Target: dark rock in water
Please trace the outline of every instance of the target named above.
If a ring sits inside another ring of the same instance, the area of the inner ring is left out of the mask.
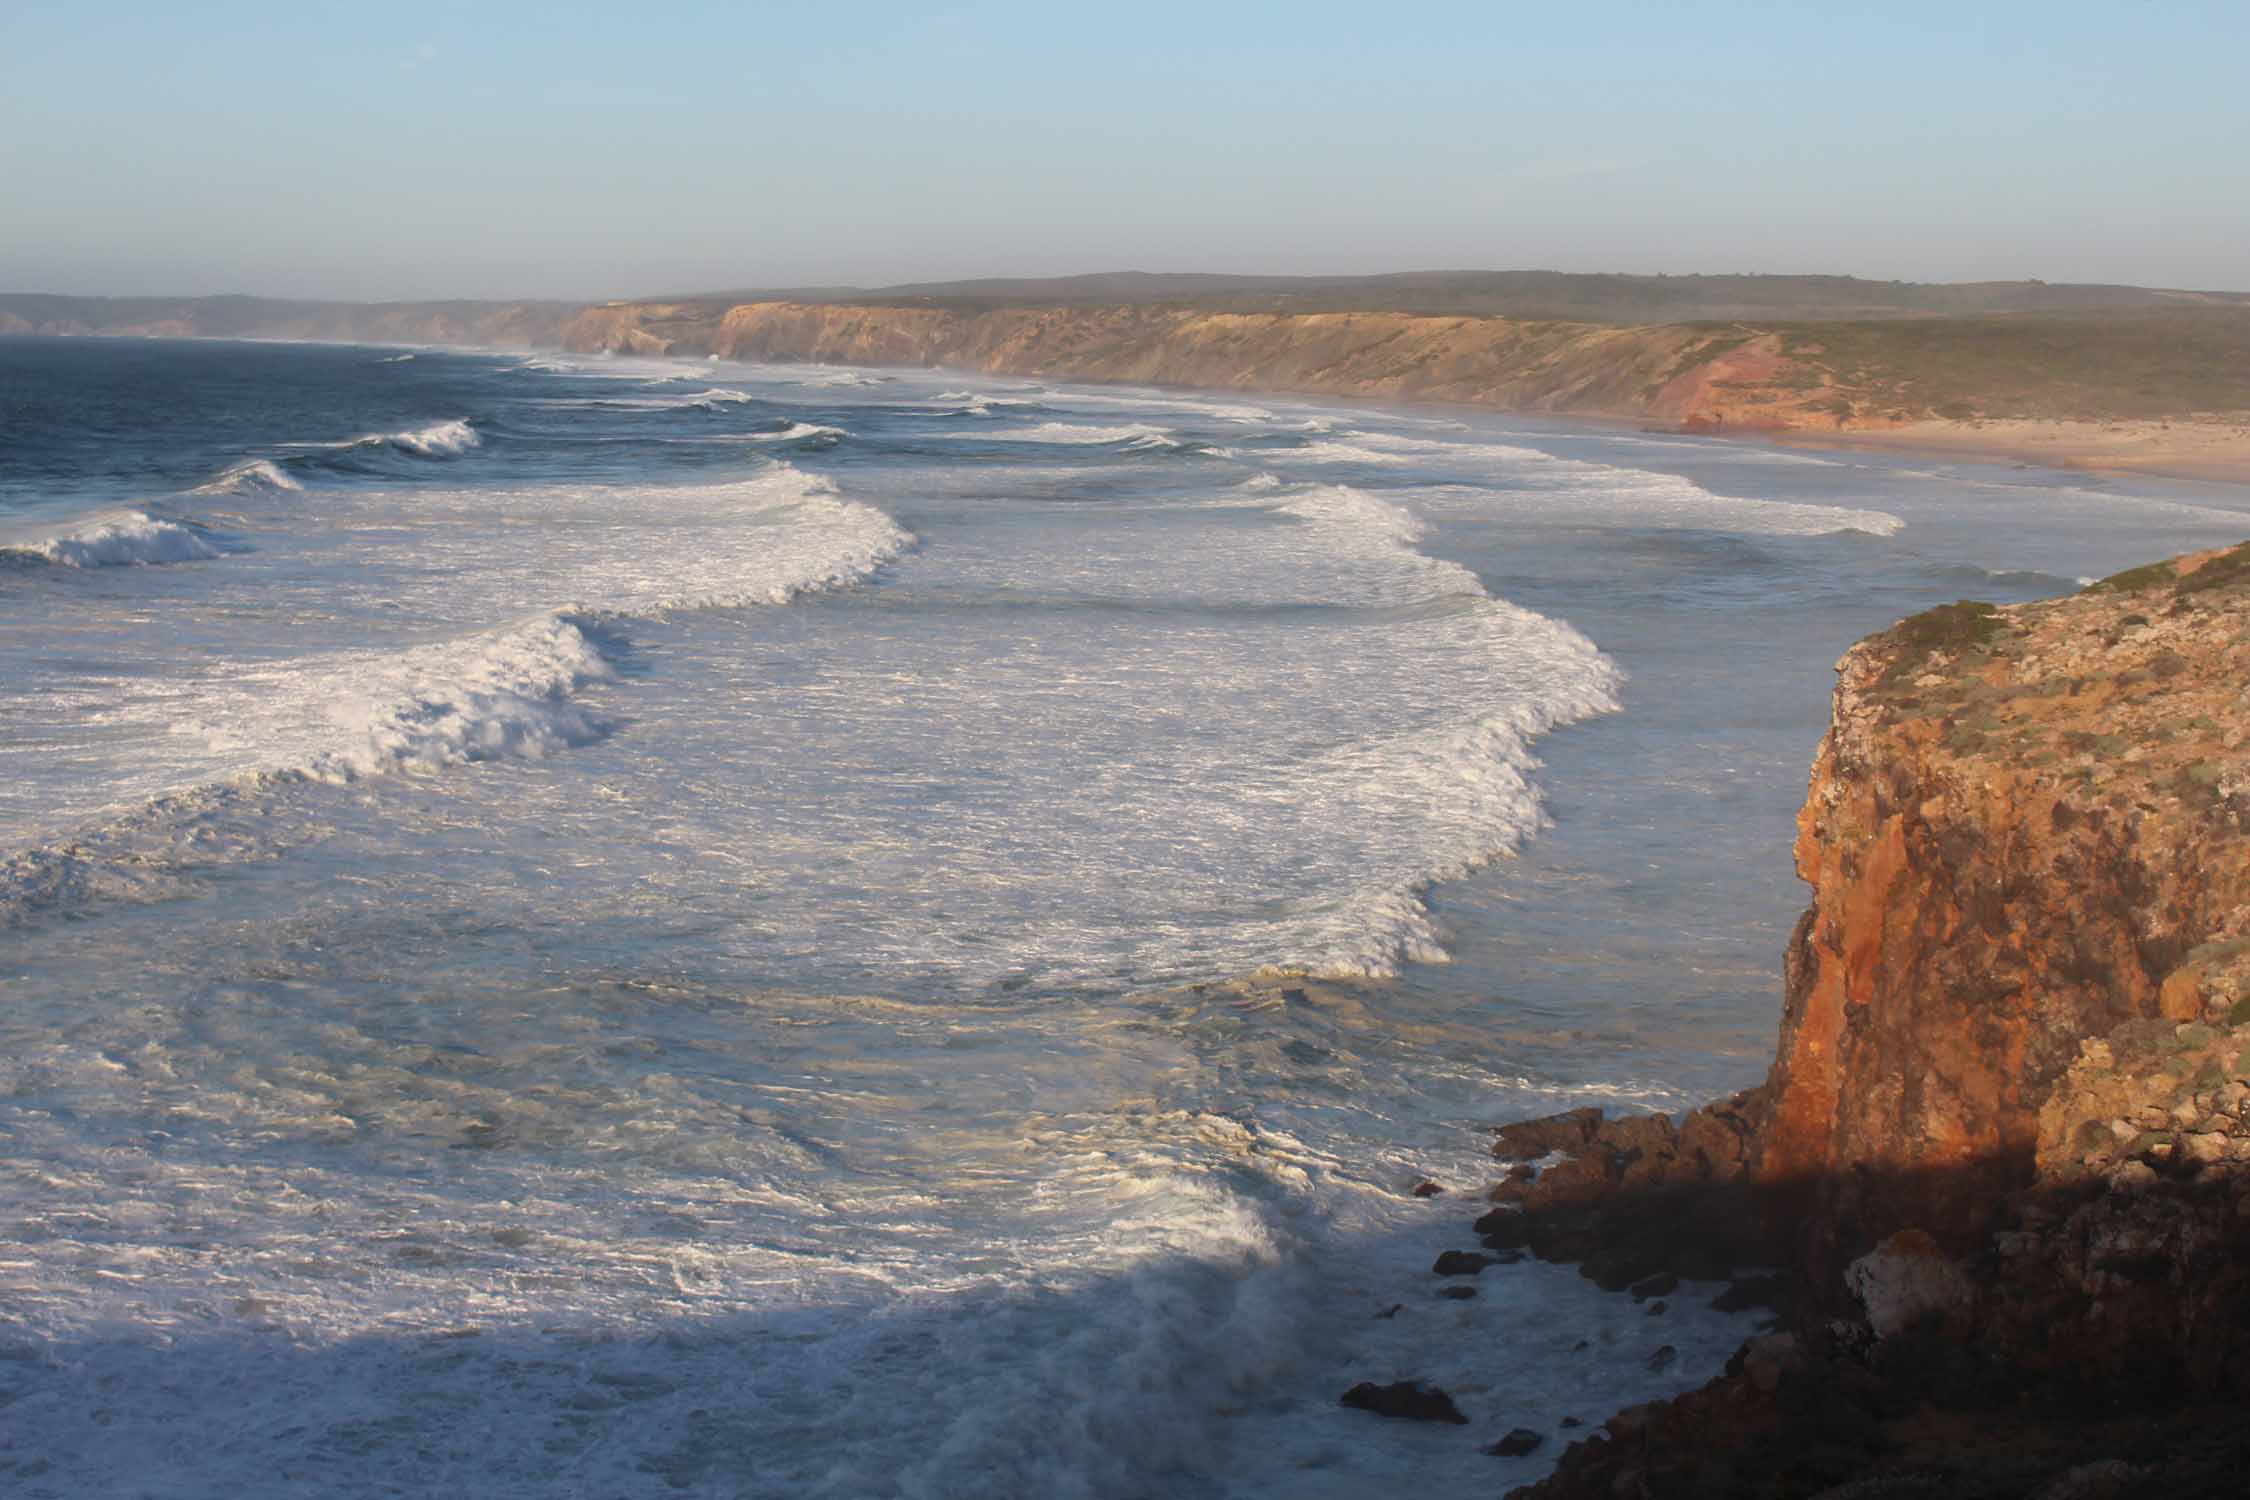
[[[1573,1352],[1578,1352],[1586,1350],[1590,1347],[1590,1340],[1580,1339],[1573,1347]]]
[[[1379,1386],[1368,1381],[1355,1385],[1340,1398],[1341,1405],[1396,1419],[1445,1422],[1465,1426],[1469,1422],[1445,1392],[1422,1381],[1401,1381]]]
[[[1478,1289],[1471,1285],[1455,1285],[1441,1289],[1439,1295],[1444,1298],[1456,1300],[1472,1299],[1478,1296]]]
[[[1510,1182],[1529,1182],[1537,1177],[1537,1168],[1527,1162],[1517,1162],[1510,1166],[1503,1179]]]
[[[1574,1151],[1584,1147],[1593,1138],[1603,1119],[1602,1109],[1587,1107],[1552,1116],[1505,1125],[1495,1131],[1494,1155],[1504,1158],[1523,1159],[1540,1157],[1555,1151]]]
[[[1661,1298],[1649,1303],[1644,1311],[1647,1316],[1654,1316],[1661,1315],[1667,1312],[1668,1308],[1667,1302]]]
[[[1519,1210],[1503,1208],[1491,1210],[1476,1220],[1473,1227],[1488,1248],[1504,1250],[1520,1249],[1530,1244],[1531,1224],[1529,1216]]]
[[[1518,1457],[1528,1455],[1543,1444],[1544,1435],[1528,1428],[1519,1428],[1511,1431],[1505,1436],[1481,1450],[1486,1454],[1503,1457]]]
[[[1618,1157],[1604,1149],[1584,1150],[1544,1170],[1525,1189],[1521,1200],[1527,1210],[1537,1212],[1591,1204],[1609,1195],[1620,1182],[1621,1168]]]
[[[1427,1198],[1443,1194],[1446,1190],[1434,1181],[1422,1180],[1411,1190],[1413,1195],[1418,1198]]]
[[[1582,1420],[1574,1416],[1566,1416],[1561,1419],[1559,1426],[1564,1429],[1574,1429],[1583,1426]]]
[[[1791,1289],[1788,1276],[1777,1273],[1768,1275],[1748,1276],[1736,1280],[1710,1304],[1713,1309],[1726,1312],[1746,1311],[1754,1308],[1783,1309],[1788,1303]]]
[[[1673,1346],[1668,1344],[1658,1348],[1647,1358],[1646,1367],[1652,1371],[1660,1371],[1668,1367],[1676,1360],[1678,1350]]]
[[[1307,991],[1302,988],[1288,988],[1281,991],[1281,997],[1284,1002],[1295,1003],[1305,1003],[1308,999]]]
[[[1681,1281],[1677,1275],[1669,1272],[1662,1272],[1630,1285],[1630,1295],[1637,1301],[1645,1301],[1653,1297],[1664,1297],[1675,1291]]]
[[[1378,1320],[1384,1320],[1393,1318],[1403,1310],[1404,1303],[1392,1305],[1383,1311],[1375,1315]]]
[[[1433,1274],[1444,1276],[1476,1276],[1484,1269],[1494,1263],[1492,1257],[1467,1251],[1451,1250],[1442,1253],[1433,1265]]]

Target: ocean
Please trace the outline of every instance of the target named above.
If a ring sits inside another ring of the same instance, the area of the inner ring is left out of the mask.
[[[1439,1300],[1429,1261],[1471,1243],[1489,1123],[1579,1104],[1676,1111],[1761,1077],[1778,1021],[1781,947],[1804,898],[1788,849],[1836,658],[1854,639],[1932,603],[2043,598],[2130,564],[2250,535],[2250,495],[2217,487],[1804,451],[1472,413],[872,370],[260,343],[0,339],[0,1486],[13,1496],[1343,1496],[1488,1492],[1544,1473],[1577,1418],[1702,1384],[1754,1325],[1684,1286],[1662,1316],[1536,1262],[1487,1269],[1472,1300]],[[1399,1424],[1336,1406],[1347,1385],[1413,1377],[1445,1385],[1472,1425]],[[1529,1460],[1477,1451],[1516,1426],[1550,1434]]]

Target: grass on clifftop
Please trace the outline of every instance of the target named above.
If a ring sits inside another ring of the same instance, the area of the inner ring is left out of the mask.
[[[1898,649],[1881,680],[1881,688],[1897,689],[1937,653],[1986,646],[2010,628],[1996,606],[1988,601],[1961,600],[1949,605],[1937,606],[1901,621],[1884,635],[1887,642]]]
[[[2191,573],[2181,574],[2174,562],[2167,560],[2122,571],[2090,585],[2086,592],[2133,593],[2152,591],[2171,584],[2175,597],[2250,581],[2250,541],[2212,557]]]
[[[1908,418],[2041,418],[2092,421],[2158,419],[2195,413],[2250,411],[2250,311],[2218,306],[2163,310],[1787,324],[1779,328],[1787,354],[1828,368],[1867,414]]]

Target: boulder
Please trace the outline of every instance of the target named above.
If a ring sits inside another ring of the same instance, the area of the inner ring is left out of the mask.
[[[1512,1430],[1502,1438],[1482,1449],[1485,1454],[1502,1457],[1519,1457],[1529,1455],[1544,1443],[1544,1435],[1528,1428],[1518,1428]]]
[[[1351,1388],[1339,1399],[1342,1405],[1394,1419],[1442,1422],[1466,1426],[1469,1419],[1461,1413],[1447,1393],[1422,1381],[1414,1380],[1381,1385],[1363,1381]]]
[[[1493,1152],[1495,1156],[1514,1159],[1538,1158],[1555,1152],[1577,1150],[1592,1140],[1603,1119],[1603,1110],[1588,1107],[1497,1127]]]

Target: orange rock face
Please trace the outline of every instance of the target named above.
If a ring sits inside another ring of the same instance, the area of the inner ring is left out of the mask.
[[[1833,725],[1819,752],[1799,826],[1797,868],[1815,894],[1791,944],[1782,1030],[1755,1171],[1768,1186],[1806,1185],[1801,1250],[1813,1285],[1833,1286],[1844,1264],[1885,1233],[1916,1226],[1958,1254],[1978,1244],[2003,1196],[2034,1182],[2041,1111],[2086,1041],[2135,1019],[2226,1019],[2250,991],[2231,943],[2250,930],[2250,708],[2250,555],[2239,549],[2142,570],[2068,598],[2009,609],[1950,605],[1862,643],[1840,662]]]

